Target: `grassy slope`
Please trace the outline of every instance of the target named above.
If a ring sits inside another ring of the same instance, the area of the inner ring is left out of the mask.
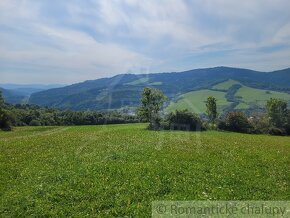
[[[203,200],[207,199],[238,200],[290,200],[290,137],[277,137],[231,133],[211,132],[194,133],[184,132],[155,132],[145,130],[145,125],[141,124],[125,125],[66,127],[32,127],[18,128],[13,132],[0,132],[0,216],[52,216],[110,216],[114,215],[140,217],[151,216],[151,201],[156,200]]]
[[[272,91],[268,90],[264,90],[252,88],[245,86],[243,86],[237,91],[236,96],[241,97],[242,104],[241,102],[236,108],[239,109],[247,109],[250,104],[256,104],[262,106],[264,106],[269,99],[272,98],[278,98],[283,99],[287,101],[290,101],[290,95],[286,93]]]
[[[168,111],[175,111],[176,109],[180,110],[184,109],[188,109],[190,111],[198,113],[204,113],[206,110],[206,106],[205,102],[209,96],[214,96],[217,100],[217,105],[219,106],[219,110],[220,110],[225,107],[230,105],[230,102],[227,101],[225,97],[225,92],[216,91],[208,90],[200,90],[198,91],[192,91],[180,96],[180,99],[176,102],[171,102],[169,106],[165,109]]]
[[[177,109],[187,109],[193,112],[200,113],[204,113],[206,110],[205,102],[208,96],[214,96],[218,100],[217,104],[219,107],[219,111],[220,111],[231,104],[227,101],[225,97],[225,92],[216,91],[210,90],[200,90],[198,91],[192,91],[180,96],[180,99],[176,102],[172,102],[166,110],[168,111],[173,111]],[[286,93],[279,92],[267,90],[257,89],[249,87],[242,85],[235,95],[240,98],[240,102],[235,109],[249,109],[250,105],[255,104],[263,107],[270,98],[278,98],[283,99],[290,102],[290,95]],[[235,84],[242,84],[237,81],[233,80],[228,80],[218,84],[212,87],[212,88],[217,90],[226,91]]]
[[[226,81],[218,84],[212,87],[214,89],[223,90],[227,90],[232,87],[232,86],[236,84],[241,84],[237,81],[233,80],[230,79]]]
[[[149,78],[145,77],[146,78],[141,78],[137,80],[136,80],[133,81],[125,84],[129,85],[138,85],[146,83],[149,81]]]

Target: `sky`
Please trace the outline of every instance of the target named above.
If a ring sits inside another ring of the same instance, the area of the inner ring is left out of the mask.
[[[0,83],[37,84],[68,84],[126,73],[151,73],[181,71],[198,68],[221,66],[237,67],[263,71],[270,71],[290,67],[290,0],[284,0],[139,0],[0,0]]]

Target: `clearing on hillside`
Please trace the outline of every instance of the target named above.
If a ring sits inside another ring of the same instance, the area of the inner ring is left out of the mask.
[[[180,98],[175,102],[171,102],[169,106],[166,109],[167,112],[171,112],[171,111],[188,109],[189,111],[197,113],[205,113],[206,109],[206,101],[209,96],[212,96],[216,98],[219,111],[221,111],[225,108],[231,104],[231,103],[227,101],[225,97],[226,93],[225,92],[209,90],[197,90],[199,91],[195,91],[189,92],[178,97]]]
[[[218,84],[212,87],[213,89],[222,90],[226,91],[234,85],[237,84],[241,84],[240,82],[230,79],[226,81]]]
[[[233,102],[233,97],[237,103],[234,109],[248,110],[251,106],[258,107],[264,107],[267,101],[271,98],[275,98],[282,99],[290,103],[290,94],[286,93],[268,90],[253,88],[246,86],[237,81],[231,79],[224,82],[216,84],[210,89],[206,89],[195,91],[188,92],[179,96],[176,101],[172,101],[166,109],[167,112],[171,112],[177,110],[182,110],[186,109],[192,112],[199,113],[206,113],[206,101],[207,97],[212,96],[217,99],[217,103],[218,109],[220,113],[224,110],[229,108]],[[241,86],[228,96],[226,95],[230,93],[230,89],[235,85],[239,85]]]
[[[268,90],[257,89],[245,86],[243,86],[236,92],[235,96],[239,97],[241,103],[235,108],[238,109],[247,109],[252,105],[257,105],[261,107],[265,106],[267,101],[271,98],[275,98],[282,99],[288,101],[290,101],[290,94]]]

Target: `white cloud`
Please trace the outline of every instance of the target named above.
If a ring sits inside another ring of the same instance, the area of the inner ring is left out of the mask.
[[[205,0],[201,1],[171,0],[149,0],[145,1],[133,0],[114,0],[54,1],[44,0],[40,1],[26,0],[0,0],[0,75],[5,75],[5,80],[14,79],[18,75],[25,73],[27,80],[39,80],[41,74],[44,78],[42,82],[53,82],[60,72],[68,76],[62,81],[69,82],[108,76],[129,71],[139,72],[146,68],[156,72],[161,71],[184,70],[195,67],[204,67],[217,65],[246,66],[250,68],[262,70],[285,67],[289,64],[290,54],[284,49],[290,46],[290,16],[288,12],[290,5],[289,0],[246,0],[242,1],[224,0]],[[264,47],[277,48],[272,50]]]

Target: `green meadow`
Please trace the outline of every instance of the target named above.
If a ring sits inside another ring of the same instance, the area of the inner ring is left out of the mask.
[[[109,217],[116,216],[147,217],[151,215],[151,202],[157,200],[290,200],[290,138],[260,135],[255,135],[210,131],[201,132],[159,131],[152,131],[146,130],[146,124],[127,124],[125,125],[50,127],[26,127],[16,128],[11,132],[0,132],[0,217],[47,217],[51,216],[56,217],[72,216],[77,217]]]
[[[213,86],[212,88],[215,89],[220,90],[224,90],[226,91],[234,85],[237,84],[241,84],[240,82],[230,79],[226,81]]]
[[[263,107],[270,98],[275,98],[282,99],[288,101],[290,101],[290,95],[287,93],[278,92],[274,91],[257,89],[244,86],[243,86],[237,91],[236,96],[241,98],[241,103],[235,108],[238,109],[247,109],[251,104],[255,104]]]
[[[248,109],[253,105],[261,107],[264,107],[267,101],[272,98],[282,99],[290,103],[290,94],[286,93],[249,87],[244,85],[237,81],[231,79],[224,82],[216,84],[209,89],[205,89],[194,91],[188,92],[179,96],[176,101],[171,101],[169,105],[166,109],[167,112],[172,112],[176,110],[182,110],[186,109],[192,112],[199,113],[205,113],[206,109],[206,101],[209,96],[214,96],[217,100],[218,111],[221,113],[223,110],[230,106],[232,102],[227,99],[226,95],[228,91],[232,86],[237,84],[241,85],[234,95],[238,102],[237,106],[233,109]]]
[[[178,97],[180,98],[175,102],[171,102],[167,108],[166,109],[167,112],[171,112],[177,110],[182,110],[187,109],[192,112],[199,113],[204,113],[206,110],[206,103],[205,103],[208,97],[211,96],[215,97],[217,100],[217,104],[219,111],[223,110],[226,107],[230,105],[230,104],[225,97],[226,93],[221,91],[205,90],[197,90],[199,91],[195,91],[189,92]]]

